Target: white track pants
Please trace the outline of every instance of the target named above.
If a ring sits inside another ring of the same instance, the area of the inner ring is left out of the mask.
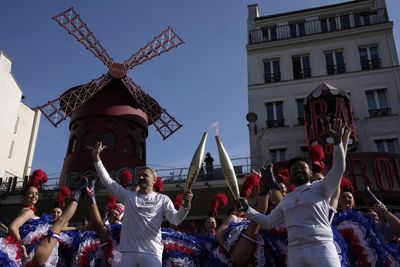
[[[294,249],[290,248],[288,252],[288,267],[298,267],[302,266],[313,267],[339,267],[341,266],[339,257],[337,251],[333,242],[327,242],[320,244],[303,248],[296,248]]]
[[[161,256],[160,257],[152,254],[137,252],[125,252],[121,253],[121,261],[118,267],[161,267],[162,263]]]

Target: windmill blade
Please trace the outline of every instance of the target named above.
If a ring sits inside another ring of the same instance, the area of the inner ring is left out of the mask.
[[[68,31],[77,41],[81,43],[106,65],[109,66],[113,63],[113,59],[109,56],[106,50],[102,47],[100,43],[79,16],[76,12],[73,7],[71,7],[65,11],[51,18],[58,22],[61,27]]]
[[[70,116],[72,112],[78,108],[100,90],[105,85],[112,79],[109,75],[102,75],[102,76],[88,83],[68,91],[58,98],[50,101],[46,104],[38,107],[47,119],[56,127],[64,120],[69,116]]]
[[[164,140],[178,130],[182,125],[164,109],[160,106],[156,100],[146,93],[128,77],[125,77],[122,81],[128,89],[138,104],[140,108],[146,113],[150,122],[153,123],[156,128],[156,130],[160,133]]]
[[[165,30],[158,35],[156,37],[128,59],[124,61],[123,65],[128,69],[130,69],[137,65],[144,63],[144,62],[162,54],[163,53],[168,51],[184,43],[182,39],[176,34],[170,26]]]

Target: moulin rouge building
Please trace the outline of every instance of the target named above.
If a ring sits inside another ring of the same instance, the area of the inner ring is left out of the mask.
[[[386,4],[384,0],[346,1],[338,4],[265,16],[260,16],[257,5],[248,5],[248,37],[247,50],[248,72],[249,131],[252,165],[256,167],[267,161],[283,161],[298,155],[308,156],[308,146],[316,140],[322,141],[326,127],[326,120],[331,119],[324,113],[325,104],[331,116],[352,112],[351,121],[355,129],[354,142],[347,158],[347,175],[353,183],[357,196],[361,196],[366,184],[390,205],[399,206],[398,196],[400,192],[400,160],[399,151],[400,123],[400,71],[393,33],[393,24],[388,15]],[[343,106],[314,95],[315,102],[309,106],[313,91],[319,89],[323,82],[327,82],[327,87],[333,87],[346,93],[350,99],[348,109],[343,112]],[[329,158],[329,145],[326,151]]]

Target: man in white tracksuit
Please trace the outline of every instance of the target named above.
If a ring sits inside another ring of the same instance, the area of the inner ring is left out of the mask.
[[[259,213],[249,206],[246,213],[248,219],[259,224],[264,228],[270,229],[282,223],[287,228],[288,234],[288,266],[324,266],[322,267],[340,266],[340,261],[333,242],[333,235],[328,217],[329,211],[329,201],[331,196],[339,185],[341,178],[345,170],[345,158],[342,140],[343,135],[345,140],[348,135],[344,132],[345,126],[340,119],[335,119],[330,130],[332,136],[334,140],[333,157],[333,162],[332,167],[324,179],[318,182],[310,183],[312,175],[310,167],[305,159],[299,158],[292,159],[289,163],[289,173],[291,181],[296,185],[296,189],[292,192],[286,195],[270,214],[266,215]],[[247,209],[247,203],[244,199],[240,199],[241,204]]]
[[[117,266],[128,267],[162,267],[162,259],[163,245],[161,242],[161,225],[164,217],[174,225],[178,225],[184,220],[190,209],[190,203],[193,196],[191,192],[185,192],[183,197],[184,201],[184,205],[177,211],[168,196],[154,192],[153,187],[157,177],[155,171],[150,168],[143,168],[139,175],[139,191],[137,192],[124,189],[123,187],[112,179],[103,165],[100,158],[100,153],[105,147],[101,142],[97,142],[92,154],[96,170],[102,183],[125,207],[124,220],[122,226],[120,242],[118,249],[122,255],[120,264]]]

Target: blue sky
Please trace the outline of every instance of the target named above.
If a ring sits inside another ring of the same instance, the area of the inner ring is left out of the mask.
[[[170,24],[186,44],[132,69],[128,75],[185,126],[164,142],[151,125],[147,142],[147,163],[157,168],[187,167],[203,132],[209,130],[211,123],[219,122],[222,140],[231,158],[249,156],[248,128],[245,118],[248,109],[247,98],[247,71],[245,46],[247,42],[247,4],[258,3],[260,15],[266,15],[342,2],[331,0],[252,0],[196,0],[170,0],[70,1],[54,0],[30,1],[17,0],[13,1],[2,1],[0,21],[0,49],[6,52],[13,61],[13,73],[25,95],[24,103],[31,107],[37,107],[56,97],[69,88],[89,81],[107,72],[107,68],[63,30],[51,17],[73,6],[116,62],[122,62]],[[62,166],[69,134],[68,126],[69,120],[64,122],[56,129],[42,116],[32,169],[43,168],[53,177],[58,175]],[[386,0],[390,18],[395,24],[394,29],[397,46],[399,52],[399,20],[400,0]],[[217,158],[214,131],[209,131],[210,135],[206,149]]]

